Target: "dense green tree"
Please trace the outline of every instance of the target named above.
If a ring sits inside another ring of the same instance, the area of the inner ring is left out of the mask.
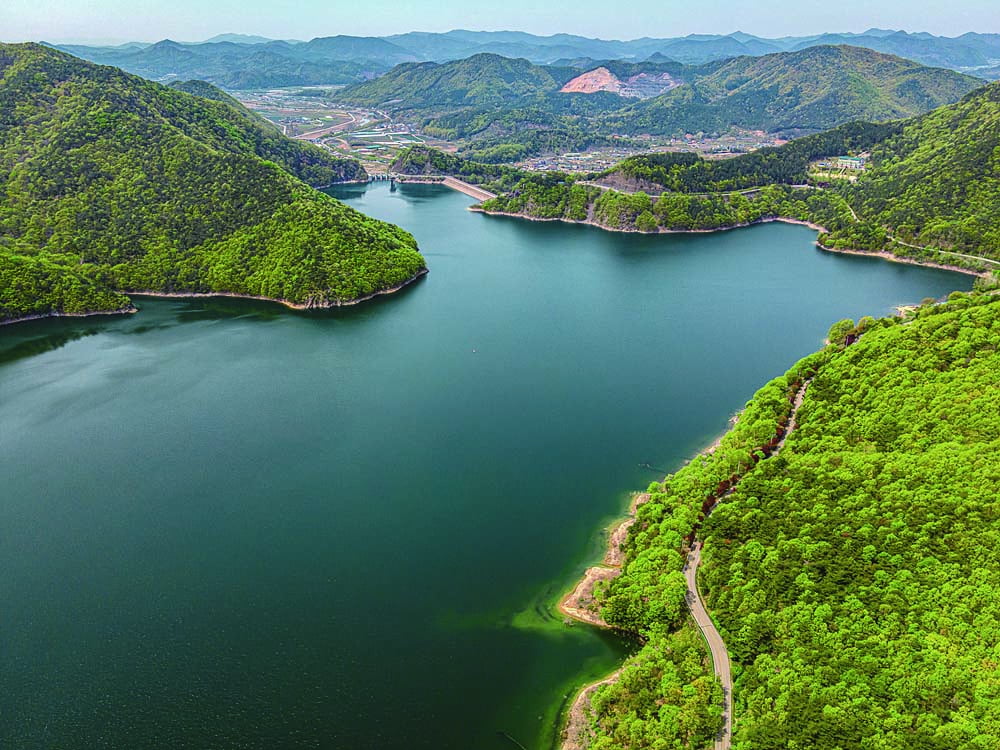
[[[260,296],[307,306],[337,305],[406,282],[425,268],[412,237],[402,230],[364,216],[308,186],[365,175],[356,163],[335,159],[313,146],[293,142],[208,84],[186,86],[198,95],[145,81],[112,68],[93,65],[40,45],[0,45],[0,274],[4,279],[2,319],[50,313],[114,310],[129,306],[121,292],[220,293]]]
[[[1000,530],[997,526],[1000,461],[1000,299],[986,294],[953,294],[946,303],[923,306],[904,318],[838,322],[831,330],[831,344],[758,392],[716,450],[654,485],[627,542],[623,574],[600,592],[608,622],[639,634],[645,641],[619,685],[601,689],[594,701],[590,748],[703,748],[707,743],[676,718],[710,680],[707,662],[692,657],[686,669],[676,669],[679,644],[698,636],[677,610],[675,584],[692,532],[704,542],[701,587],[733,659],[735,680],[735,748],[746,750],[796,748],[982,750],[1000,745]],[[788,423],[791,395],[808,382],[793,430],[778,453],[772,447]],[[717,726],[718,697],[693,704],[703,727]]]

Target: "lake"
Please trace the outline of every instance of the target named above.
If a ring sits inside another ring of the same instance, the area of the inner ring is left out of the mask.
[[[841,318],[890,314],[894,306],[971,287],[971,276],[817,251],[814,231],[778,223],[715,235],[643,236],[485,216],[466,211],[471,199],[440,187],[378,185],[333,191],[361,211],[399,224],[417,236],[431,274],[400,293],[352,308],[314,315],[243,300],[138,300],[138,315],[41,321],[0,328],[0,602],[0,746],[15,748],[296,748],[513,750],[508,734],[530,750],[550,748],[559,703],[581,683],[612,671],[631,645],[613,636],[560,622],[551,604],[601,552],[603,527],[624,510],[629,494],[659,477],[641,464],[671,471],[711,441],[759,386],[820,346],[830,325]]]

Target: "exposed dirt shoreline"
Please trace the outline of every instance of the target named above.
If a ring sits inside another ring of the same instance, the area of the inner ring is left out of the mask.
[[[639,506],[649,501],[650,493],[634,493],[630,504],[628,516],[612,527],[608,535],[607,547],[602,564],[588,568],[583,577],[559,602],[558,609],[565,617],[597,627],[608,628],[609,626],[594,609],[593,591],[598,582],[610,580],[620,575],[624,556],[622,547],[632,526]],[[616,681],[622,670],[620,668],[609,676],[583,686],[572,700],[563,724],[561,750],[583,750],[585,732],[589,723],[588,712],[591,697],[597,688]]]
[[[561,750],[584,750],[585,744],[586,731],[589,724],[588,710],[593,694],[599,687],[616,682],[622,671],[621,667],[610,675],[602,679],[586,685],[579,691],[568,710],[567,719],[562,737]]]
[[[654,232],[642,232],[634,227],[625,229],[609,227],[593,220],[577,220],[561,218],[543,218],[508,212],[487,211],[478,206],[470,206],[469,210],[491,216],[500,216],[538,222],[557,222],[590,226],[609,232],[640,234],[711,234],[736,230],[769,223],[781,223],[804,226],[823,234],[830,233],[825,227],[811,222],[781,217],[769,217],[750,222],[709,229],[694,229],[686,230],[661,228]],[[817,241],[816,246],[822,250],[833,253],[879,258],[887,261],[951,271],[978,277],[989,277],[990,271],[978,271],[958,266],[927,261],[895,255],[886,251],[871,252],[854,249],[829,247]]]
[[[401,290],[428,273],[428,269],[424,268],[411,277],[393,286],[351,300],[326,303],[316,305],[295,303],[284,299],[235,293],[217,292],[206,293],[160,292],[145,290],[125,291],[119,292],[130,296],[171,299],[228,298],[272,302],[299,311],[312,310],[316,311],[351,306],[385,295],[392,294]],[[68,313],[54,312],[21,317],[0,321],[0,325],[6,325],[34,320],[61,317],[87,317],[103,315],[132,314],[140,310],[131,305],[127,307],[112,311],[97,311],[82,313]]]

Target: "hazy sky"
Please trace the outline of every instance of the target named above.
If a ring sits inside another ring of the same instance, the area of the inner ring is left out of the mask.
[[[738,30],[765,36],[798,35],[830,31],[862,31],[873,26],[956,36],[967,31],[1000,32],[1000,3],[996,0],[955,0],[949,3],[925,0],[803,0],[778,3],[773,0],[580,0],[503,0],[497,3],[474,0],[305,0],[284,3],[274,0],[0,0],[0,39],[7,41],[38,40],[154,41],[164,38],[186,41],[201,40],[223,32],[253,33],[270,37],[307,39],[338,34],[383,35],[413,30],[444,31],[455,28],[484,29],[513,29],[545,34],[564,32],[607,38],[629,39],[644,36],[678,36],[690,33],[727,33]]]

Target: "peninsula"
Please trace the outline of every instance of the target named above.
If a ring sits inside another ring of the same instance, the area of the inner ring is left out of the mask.
[[[614,676],[586,689],[569,719],[567,748],[634,747],[662,741],[693,750],[706,746],[704,728],[695,718],[714,717],[717,748],[728,747],[730,721],[734,744],[756,747],[816,746],[817,735],[842,746],[921,744],[948,726],[957,746],[974,747],[975,739],[998,736],[991,697],[969,691],[965,707],[953,703],[962,686],[992,680],[995,667],[989,659],[998,631],[996,615],[965,603],[994,601],[999,585],[992,528],[971,519],[992,506],[998,429],[992,405],[1000,330],[1000,300],[994,295],[953,293],[947,302],[919,307],[903,317],[840,322],[829,331],[830,344],[760,390],[716,448],[650,488],[625,541],[621,573],[595,589],[590,609],[607,625],[638,634],[645,646]],[[733,662],[735,702],[704,684],[714,674],[726,682],[725,653]],[[919,676],[928,661],[939,665],[933,685]],[[697,629],[713,647],[714,671]]]
[[[71,315],[134,310],[128,293],[171,295],[230,295],[272,300],[303,309],[339,306],[398,289],[427,272],[414,238],[401,229],[365,216],[309,186],[361,179],[365,173],[356,162],[334,158],[315,146],[291,140],[220,91],[204,83],[167,87],[36,44],[0,45],[0,182],[5,196],[0,208],[0,322],[52,315]]]

